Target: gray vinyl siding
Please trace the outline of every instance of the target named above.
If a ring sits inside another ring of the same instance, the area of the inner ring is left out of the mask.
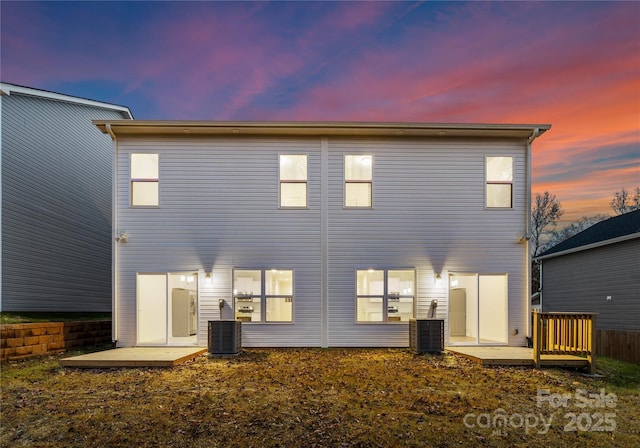
[[[128,234],[128,243],[118,243],[118,345],[136,345],[136,272],[213,272],[213,289],[200,292],[199,343],[206,346],[207,321],[219,318],[218,299],[232,300],[232,268],[294,269],[294,323],[281,324],[243,324],[243,346],[409,346],[407,323],[359,324],[355,322],[355,269],[378,268],[415,268],[417,272],[417,317],[426,317],[431,300],[438,300],[437,317],[447,318],[448,287],[434,288],[435,273],[441,273],[446,286],[447,273],[506,273],[509,281],[509,344],[524,344],[527,312],[526,245],[517,244],[517,235],[525,233],[526,207],[526,143],[514,140],[418,139],[359,139],[327,137],[120,137],[118,141],[117,230]],[[343,156],[360,153],[374,154],[373,209],[356,210],[343,208]],[[131,152],[159,153],[160,206],[156,208],[133,208],[129,206],[129,162]],[[283,210],[278,208],[278,154],[308,154],[308,210]],[[514,156],[514,209],[487,211],[484,207],[484,164],[486,155]],[[226,305],[222,318],[232,318],[232,310]],[[326,174],[321,171],[326,157]],[[322,261],[326,253],[326,272]]]
[[[598,312],[597,329],[635,331],[640,330],[640,252],[640,238],[635,239],[555,257],[543,260],[543,285],[542,304],[544,312]],[[606,300],[607,296],[611,296],[611,301]]]
[[[92,125],[91,119],[118,119],[123,117],[119,112],[100,108],[17,94],[2,96],[2,311],[109,312],[111,308],[111,187],[113,142]]]

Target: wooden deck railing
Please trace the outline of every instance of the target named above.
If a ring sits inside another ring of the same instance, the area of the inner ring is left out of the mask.
[[[533,354],[535,365],[539,369],[541,355],[563,355],[586,356],[590,373],[595,373],[595,327],[597,313],[546,312],[542,313],[534,311],[533,328]]]

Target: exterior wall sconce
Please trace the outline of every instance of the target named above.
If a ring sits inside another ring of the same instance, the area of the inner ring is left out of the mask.
[[[128,235],[126,232],[122,232],[119,234],[114,238],[116,242],[125,243],[129,242],[128,241]]]
[[[212,285],[212,275],[209,271],[209,273],[206,273],[204,282],[206,286],[207,285]]]
[[[442,277],[440,273],[437,273],[435,277],[435,284],[436,288],[442,288],[443,284]]]

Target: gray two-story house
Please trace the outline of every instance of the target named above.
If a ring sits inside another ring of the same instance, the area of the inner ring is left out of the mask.
[[[598,313],[596,340],[598,354],[636,363],[640,361],[640,209],[599,222],[542,253],[536,259],[541,263],[542,279],[542,309],[546,312],[566,312],[570,311]]]
[[[446,344],[524,345],[529,330],[529,265],[528,246],[532,141],[551,127],[546,125],[288,122],[208,122],[97,120],[93,123],[114,141],[115,188],[113,197],[114,335],[118,346],[175,345],[206,345],[208,320],[235,318],[242,321],[243,346],[409,346],[408,319],[426,317],[433,300],[437,303],[436,316],[445,319]]]
[[[0,218],[0,310],[23,312],[109,312],[111,308],[111,207],[113,146],[109,137],[102,134],[92,124],[92,119],[132,119],[131,111],[125,107],[7,83],[0,83],[0,195],[1,199]]]

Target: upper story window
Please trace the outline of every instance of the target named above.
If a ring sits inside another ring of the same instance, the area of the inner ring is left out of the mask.
[[[307,207],[307,155],[280,155],[279,160],[280,194],[280,207],[285,208],[303,208]]]
[[[344,164],[344,179],[345,183],[344,192],[344,203],[345,207],[353,207],[358,208],[363,207],[368,208],[372,207],[372,189],[373,155],[345,155]]]
[[[235,269],[234,274],[234,295],[235,315],[236,319],[247,322],[292,322],[293,312],[293,271],[273,269],[269,270],[255,270]]]
[[[132,153],[130,158],[131,202],[131,206],[159,206],[159,175],[158,154],[138,153]]]
[[[488,156],[486,159],[486,190],[485,195],[487,208],[512,208],[513,204],[513,157],[500,157]]]
[[[384,270],[367,269],[369,270],[358,270],[356,274],[357,279],[356,296],[357,322],[406,322],[414,316],[415,289],[415,271],[411,269]]]

